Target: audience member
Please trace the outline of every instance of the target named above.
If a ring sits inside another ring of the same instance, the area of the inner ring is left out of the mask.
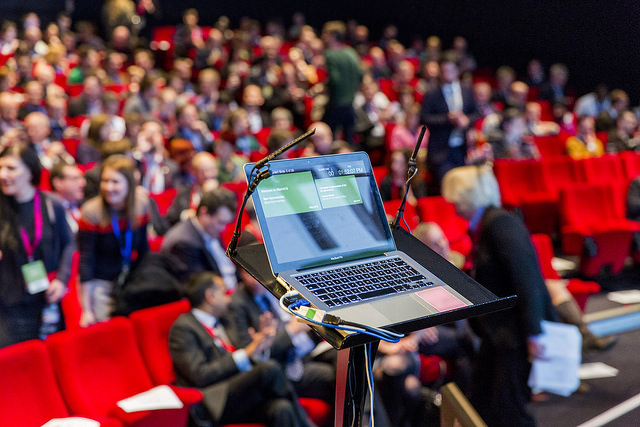
[[[65,161],[60,161],[54,165],[50,172],[49,178],[51,190],[51,197],[59,202],[64,207],[66,215],[66,219],[70,229],[75,234],[78,230],[78,222],[81,216],[80,208],[84,200],[84,189],[86,185],[86,180],[83,173],[75,163],[69,163]]]
[[[558,63],[551,65],[549,72],[549,80],[539,85],[539,99],[554,102],[562,102],[567,105],[571,105],[573,100],[572,100],[571,95],[567,89],[567,84],[569,76],[569,69],[563,64]]]
[[[110,318],[114,308],[116,294],[122,290],[128,276],[137,266],[148,251],[147,226],[150,214],[147,193],[136,186],[134,162],[123,155],[112,155],[103,161],[100,171],[100,180],[99,195],[88,200],[82,206],[78,235],[80,294],[82,308],[81,325],[85,326]]]
[[[162,124],[156,120],[151,119],[144,122],[141,127],[133,152],[133,157],[139,164],[141,179],[141,185],[148,191],[153,194],[161,193],[167,189],[176,188],[176,185],[179,180],[179,170],[177,165],[174,161],[170,159],[164,143]]]
[[[616,121],[616,128],[609,132],[606,149],[607,152],[614,153],[619,153],[625,151],[640,151],[640,135],[638,135],[638,121],[634,113],[630,111],[623,111]]]
[[[589,115],[587,116],[598,117],[602,112],[610,110],[611,102],[609,94],[609,90],[606,84],[602,83],[595,87],[594,91],[588,93],[578,98],[574,108],[574,113],[578,116]]]
[[[248,162],[247,158],[234,152],[235,144],[235,135],[229,131],[223,131],[220,135],[214,142],[214,152],[218,168],[218,179],[220,183],[231,182],[244,182],[245,178],[243,170],[243,165]]]
[[[515,159],[536,159],[541,157],[537,147],[530,137],[525,135],[525,117],[521,112],[513,108],[509,108],[503,113],[503,117],[500,126],[500,132],[488,136],[489,143],[491,144],[493,151],[493,158],[498,159],[506,158]]]
[[[309,126],[308,130],[315,129],[315,133],[309,137],[309,142],[303,151],[302,156],[305,157],[328,154],[331,152],[332,144],[334,140],[333,132],[327,123],[323,122],[314,122]]]
[[[235,149],[244,155],[249,156],[251,152],[259,150],[260,146],[256,138],[251,132],[249,116],[246,110],[242,108],[237,108],[228,115],[225,123],[223,126],[223,130],[231,130],[235,137]]]
[[[620,89],[615,89],[611,91],[610,97],[611,103],[609,108],[600,112],[596,118],[595,129],[598,132],[609,132],[616,127],[616,120],[621,114],[629,108],[629,98],[626,92]]]
[[[441,71],[439,87],[425,94],[422,105],[421,114],[421,123],[427,125],[430,131],[428,144],[427,167],[433,183],[432,194],[439,194],[440,183],[445,173],[452,168],[464,165],[467,147],[466,140],[466,131],[478,116],[472,92],[469,88],[464,87],[460,84],[458,67],[453,58],[445,55],[440,64]]]
[[[303,427],[312,425],[299,405],[295,393],[278,365],[274,362],[260,360],[261,354],[270,348],[275,331],[269,316],[263,316],[260,321],[260,328],[254,332],[251,341],[242,349],[233,349],[227,340],[225,328],[225,317],[230,301],[223,280],[213,273],[204,272],[194,275],[187,286],[187,295],[193,307],[191,312],[182,315],[174,322],[169,333],[169,346],[178,385],[202,389],[204,400],[198,418],[204,423],[226,424],[233,423],[264,422],[271,427]]]
[[[234,264],[225,254],[221,236],[227,225],[234,220],[236,209],[236,195],[223,187],[203,193],[195,213],[195,217],[179,222],[170,229],[165,236],[161,250],[172,258],[180,281],[185,282],[191,274],[204,271],[214,272],[222,277],[227,289],[234,290],[237,286],[236,269]]]
[[[204,39],[202,30],[198,23],[199,19],[199,15],[196,9],[191,8],[184,11],[181,24],[177,28],[173,39],[175,47],[175,53],[176,57],[188,57],[191,49],[201,48],[204,43]]]
[[[383,201],[394,200],[398,200],[404,197],[409,166],[408,163],[412,153],[412,149],[402,149],[391,152],[388,165],[388,173],[382,180],[380,184],[380,193]],[[417,197],[425,197],[427,194],[425,182],[415,177],[411,182],[407,199],[407,203],[417,206]]]
[[[34,112],[25,117],[24,125],[30,145],[37,153],[43,168],[47,169],[51,169],[55,163],[63,159],[69,162],[74,160],[60,141],[53,141],[49,138],[50,134],[50,128],[48,116],[40,112]]]
[[[198,111],[195,105],[187,102],[176,110],[177,124],[177,129],[171,138],[186,139],[190,141],[197,152],[206,151],[211,152],[213,140],[213,137],[205,122],[199,119],[198,115]]]
[[[539,103],[535,102],[527,102],[525,110],[526,134],[536,136],[557,135],[561,129],[557,123],[550,121],[545,121],[541,120],[541,107]]]
[[[595,131],[595,121],[593,117],[587,116],[578,118],[577,127],[577,134],[568,138],[566,142],[566,146],[567,154],[573,158],[578,159],[592,157],[598,157],[604,155],[604,147],[601,141],[597,137]]]
[[[47,305],[54,304],[58,313],[57,329],[62,326],[62,317],[58,303],[66,291],[66,284],[70,276],[72,254],[74,249],[73,238],[65,220],[63,207],[37,188],[40,181],[41,166],[36,153],[27,144],[17,144],[3,148],[0,152],[0,235],[0,274],[2,278],[0,288],[0,347],[31,339],[36,339],[54,331],[43,331],[43,311]]]
[[[84,116],[92,116],[96,114],[104,112],[103,105],[101,98],[103,91],[100,81],[96,75],[88,75],[83,80],[83,90],[81,94],[71,99],[69,103],[68,115],[71,117]]]
[[[331,21],[324,24],[322,36],[326,49],[324,53],[328,78],[327,84],[328,92],[328,103],[326,108],[324,121],[330,126],[333,133],[341,129],[344,135],[343,139],[352,144],[355,121],[355,116],[352,104],[362,78],[362,72],[360,68],[357,54],[353,49],[344,44],[346,33],[346,28],[343,22],[337,21]]]
[[[302,323],[279,307],[278,300],[267,291],[259,282],[243,269],[239,269],[239,286],[232,296],[229,310],[230,326],[228,330],[231,343],[240,348],[248,345],[251,341],[251,330],[258,330],[260,325],[260,317],[266,313],[272,314],[276,327],[276,332],[273,343],[270,349],[270,358],[278,362],[284,370],[286,376],[292,383],[299,396],[323,399],[331,405],[335,398],[335,378],[336,374],[334,365],[320,360],[315,360],[310,354],[320,342],[312,332],[308,325]],[[335,351],[330,351],[333,357],[335,362]]]

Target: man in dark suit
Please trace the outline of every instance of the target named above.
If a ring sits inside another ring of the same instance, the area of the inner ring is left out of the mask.
[[[261,328],[253,333],[251,342],[241,349],[232,348],[227,339],[224,324],[224,316],[230,300],[222,279],[213,273],[205,272],[193,276],[187,287],[187,294],[193,308],[191,312],[181,315],[172,325],[169,335],[169,348],[176,374],[177,385],[201,388],[203,395],[204,414],[199,415],[217,424],[261,422],[274,427],[304,427],[313,425],[299,405],[292,387],[276,362],[260,361],[262,353],[268,350],[275,332],[271,324],[270,316],[264,316],[261,320]]]
[[[300,322],[279,307],[277,299],[270,294],[261,286],[259,282],[243,269],[239,269],[240,284],[232,296],[229,308],[229,315],[230,323],[228,331],[231,342],[239,347],[247,345],[251,342],[251,330],[259,327],[260,319],[265,313],[273,314],[277,330],[271,349],[271,359],[277,361],[285,370],[286,376],[293,384],[298,394],[302,397],[320,398],[331,404],[335,398],[335,365],[330,362],[335,362],[336,353],[327,346],[328,351],[320,354],[316,360],[311,355],[320,340],[312,335],[311,329],[305,324]],[[319,344],[318,351],[323,344]]]
[[[88,116],[105,112],[101,98],[103,89],[99,79],[95,76],[87,76],[84,81],[83,86],[83,90],[81,94],[71,99],[69,103],[68,114],[69,117]]]
[[[525,408],[531,396],[528,381],[531,359],[540,357],[543,350],[537,341],[542,331],[541,324],[542,320],[557,320],[557,314],[553,308],[528,231],[521,220],[514,215],[500,208],[500,195],[497,182],[490,170],[483,167],[467,166],[451,170],[444,178],[442,189],[443,196],[455,205],[459,214],[470,221],[470,231],[474,245],[474,265],[472,274],[477,281],[500,298],[516,294],[518,298],[514,308],[486,315],[476,319],[475,328],[483,341],[476,357],[471,386],[471,402],[488,425],[495,426],[535,426],[535,421]]]
[[[421,123],[426,124],[430,131],[427,152],[427,168],[431,176],[431,194],[440,194],[440,183],[445,173],[452,168],[464,165],[467,151],[466,132],[473,123],[479,117],[474,100],[472,90],[462,86],[459,80],[459,70],[454,58],[450,55],[445,55],[441,61],[440,86],[426,93],[422,103],[420,115]]]
[[[168,231],[163,241],[162,249],[174,262],[179,280],[186,282],[191,274],[204,271],[214,272],[222,276],[228,289],[235,289],[237,283],[235,266],[226,255],[220,239],[220,235],[227,225],[235,219],[236,199],[234,193],[224,188],[219,188],[214,190],[204,193],[197,207],[195,217],[179,222]]]

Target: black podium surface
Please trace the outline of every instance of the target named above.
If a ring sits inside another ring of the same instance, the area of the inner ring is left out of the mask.
[[[405,334],[421,329],[462,319],[481,315],[509,308],[515,304],[516,296],[499,298],[437,254],[405,230],[401,228],[396,228],[393,233],[397,248],[405,252],[470,301],[473,305],[453,310],[434,314],[393,325],[388,325],[386,329]],[[230,258],[246,270],[268,290],[279,299],[286,292],[285,288],[277,282],[272,273],[264,245],[258,244],[238,248],[236,253]],[[315,330],[329,343],[338,350],[374,341],[372,337],[358,333],[346,334],[333,329],[312,325]]]

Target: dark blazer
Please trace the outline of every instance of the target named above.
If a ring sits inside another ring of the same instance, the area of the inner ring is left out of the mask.
[[[428,127],[430,132],[428,146],[428,153],[427,162],[431,165],[440,165],[445,163],[449,149],[449,137],[454,128],[448,119],[449,110],[442,91],[442,86],[438,86],[425,94],[422,104],[420,114],[420,121]],[[471,89],[461,85],[461,90],[463,101],[463,113],[469,117],[471,126],[479,116],[476,108]]]
[[[240,286],[232,296],[228,316],[230,321],[226,331],[233,345],[239,348],[247,346],[251,341],[251,337],[249,333],[249,328],[259,329],[260,325],[260,315],[263,313],[253,297],[244,286]],[[293,345],[287,332],[282,328],[276,335],[273,343],[271,347],[271,357],[284,365],[287,357],[290,351],[294,351]]]
[[[540,322],[544,320],[555,320],[556,316],[541,272],[538,264],[536,252],[531,242],[528,230],[518,218],[502,209],[490,207],[484,212],[481,222],[474,259],[475,279],[486,288],[500,297],[515,295],[519,296],[515,308],[484,316],[480,319],[486,336],[497,346],[511,347],[515,345],[525,345],[528,337],[541,333]]]
[[[169,348],[176,375],[176,385],[201,388],[204,396],[203,401],[213,418],[217,421],[221,416],[226,404],[229,389],[228,380],[239,372],[231,354],[215,345],[209,333],[192,313],[185,313],[178,318],[171,327],[169,334]]]
[[[472,378],[471,402],[489,426],[535,426],[535,420],[527,411],[530,393],[527,383],[530,368],[527,344],[527,338],[541,333],[541,320],[555,320],[555,314],[538,263],[535,250],[530,240],[528,231],[520,219],[503,209],[491,207],[485,210],[477,233],[474,237],[475,249],[475,277],[477,281],[498,296],[517,295],[518,299],[514,308],[482,316],[477,321],[482,341],[480,348],[475,357],[476,366]],[[496,407],[504,408],[500,411],[495,411]]]
[[[192,187],[190,186],[188,187],[183,187],[179,189],[166,214],[166,219],[170,225],[174,225],[180,221],[181,212],[190,208],[191,200],[191,195]]]
[[[194,273],[204,271],[210,271],[220,274],[218,266],[213,256],[206,247],[204,239],[191,220],[186,220],[176,224],[168,231],[163,240],[162,249],[174,262],[175,267],[179,280],[184,281],[188,280],[189,276]]]

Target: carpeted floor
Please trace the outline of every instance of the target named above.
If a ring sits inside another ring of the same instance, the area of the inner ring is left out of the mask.
[[[540,427],[577,426],[584,423],[640,393],[640,329],[618,334],[618,342],[611,350],[604,352],[587,353],[583,357],[583,363],[592,362],[602,362],[619,370],[617,377],[586,380],[589,391],[575,393],[567,398],[550,394],[548,401],[530,403],[530,409]],[[586,312],[592,312],[620,307],[620,304],[609,301],[606,297],[606,292],[630,289],[640,289],[640,269],[631,267],[615,277],[598,280],[603,289],[603,293],[589,297]],[[625,427],[632,426],[640,426],[640,406],[622,416],[604,425]]]

